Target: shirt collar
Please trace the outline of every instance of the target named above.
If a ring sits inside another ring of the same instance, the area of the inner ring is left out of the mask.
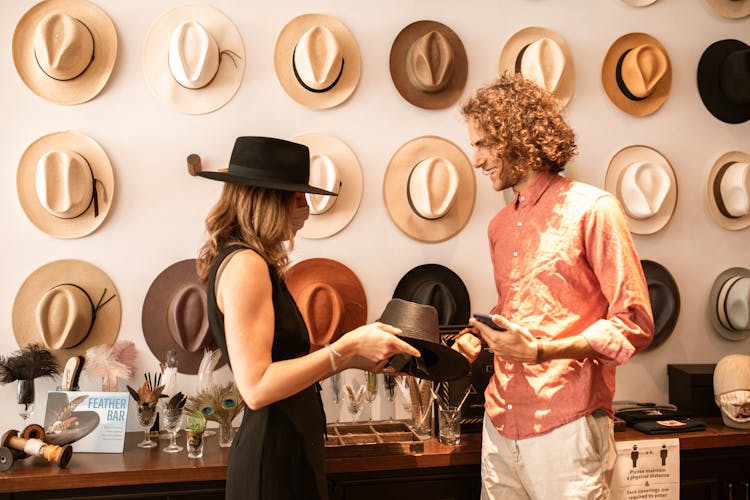
[[[515,197],[514,198],[513,206],[517,208],[524,204],[534,205],[538,202],[544,193],[552,184],[557,179],[562,177],[558,174],[544,171],[540,173],[532,183],[521,191],[514,190]]]

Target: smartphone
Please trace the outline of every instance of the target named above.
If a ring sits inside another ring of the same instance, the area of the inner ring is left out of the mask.
[[[480,322],[490,327],[495,330],[500,331],[506,331],[505,328],[498,325],[492,321],[491,315],[480,313],[473,313],[473,317]]]

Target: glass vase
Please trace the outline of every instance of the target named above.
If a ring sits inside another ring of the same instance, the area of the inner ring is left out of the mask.
[[[231,447],[233,437],[232,434],[232,426],[231,421],[219,421],[219,447]]]
[[[17,379],[17,402],[19,406],[18,412],[22,419],[24,427],[25,427],[29,418],[32,414],[34,410],[35,392],[35,383],[34,379]]]

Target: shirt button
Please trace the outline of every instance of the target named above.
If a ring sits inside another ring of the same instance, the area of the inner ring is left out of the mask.
[[[514,257],[517,257],[518,255],[518,251],[514,251],[513,254]]]
[[[508,404],[507,407],[508,410],[512,410],[513,407],[512,404]]]
[[[523,226],[522,225],[522,222],[521,221],[517,221],[516,225],[519,227]]]
[[[525,197],[523,196],[519,196],[519,200],[521,201],[525,201]]]

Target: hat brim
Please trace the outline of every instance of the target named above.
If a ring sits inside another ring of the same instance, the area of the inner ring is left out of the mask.
[[[176,351],[178,363],[177,369],[179,373],[190,374],[196,374],[204,355],[204,349],[199,349],[194,352],[190,352],[178,344],[169,333],[168,312],[171,300],[176,292],[188,286],[204,286],[197,275],[195,259],[186,259],[172,264],[163,270],[152,282],[145,296],[142,310],[141,323],[144,337],[147,345],[158,361],[163,362],[167,359],[167,353],[170,349]],[[217,350],[217,346],[209,329],[206,348]],[[223,366],[227,361],[223,354],[217,364],[217,368]]]
[[[638,7],[645,7],[651,5],[657,1],[655,0],[623,0],[623,2],[631,6]]]
[[[467,56],[463,43],[455,32],[447,26],[439,22],[428,20],[421,20],[410,24],[401,30],[394,40],[390,50],[389,63],[391,79],[399,94],[408,102],[420,108],[433,110],[446,108],[455,103],[462,94],[467,80],[468,70],[468,63]],[[408,77],[407,62],[408,52],[413,43],[423,36],[434,31],[442,34],[448,42],[453,52],[453,73],[445,87],[437,92],[424,92],[413,85]]]
[[[112,345],[118,336],[121,319],[121,302],[114,283],[104,272],[94,265],[84,261],[72,259],[52,261],[40,267],[30,274],[22,284],[17,292],[13,305],[12,317],[13,331],[19,347],[25,347],[32,343],[45,345],[35,323],[35,312],[37,305],[47,291],[54,286],[65,283],[75,284],[85,290],[95,303],[104,292],[104,300],[110,297],[115,296],[97,311],[96,318],[88,335],[80,344],[70,348],[55,350],[49,349],[61,369],[70,357],[84,354],[89,347],[105,344]]]
[[[723,122],[734,124],[745,122],[750,118],[750,103],[742,104],[732,102],[722,93],[719,77],[720,65],[728,55],[736,51],[750,48],[746,43],[733,39],[726,39],[714,42],[705,49],[698,63],[697,76],[698,90],[702,101],[707,110],[715,117]],[[745,3],[750,7],[750,2]]]
[[[405,366],[406,373],[422,379],[439,382],[454,380],[465,376],[469,373],[470,367],[468,360],[459,352],[439,343],[398,335],[399,338],[420,351],[421,361],[425,368],[424,370],[419,367],[420,363],[416,362],[410,362]]]
[[[740,341],[746,339],[750,334],[750,330],[743,330],[739,331],[726,328],[719,319],[718,312],[719,305],[718,300],[721,289],[728,279],[735,276],[747,277],[750,278],[750,269],[739,267],[734,267],[725,270],[716,278],[713,284],[709,295],[708,306],[708,314],[711,319],[711,322],[714,329],[721,337],[731,341]]]
[[[108,15],[98,6],[86,0],[48,0],[37,3],[26,12],[19,21],[14,32],[12,46],[14,64],[19,75],[28,88],[40,97],[57,104],[69,105],[82,103],[90,100],[100,93],[110,78],[116,58],[118,46],[116,29]],[[34,38],[38,24],[47,16],[56,13],[64,13],[81,21],[90,31],[94,41],[95,56],[82,74],[70,80],[65,81],[52,79],[44,72],[36,61],[34,50]]]
[[[659,311],[653,310],[653,301],[652,304],[652,310],[654,317],[655,329],[653,338],[651,344],[644,350],[651,350],[659,346],[665,342],[673,332],[679,315],[681,306],[679,290],[673,277],[665,267],[656,262],[648,260],[642,260],[641,263],[648,286],[658,286],[667,290],[669,294],[668,304],[669,310],[665,311]]]
[[[392,157],[384,174],[383,187],[384,202],[391,218],[397,227],[407,235],[417,240],[430,243],[443,241],[452,237],[463,229],[472,213],[475,200],[476,182],[470,160],[458,146],[444,138],[433,136],[423,136],[412,140],[401,146]],[[415,213],[409,205],[407,193],[409,176],[413,168],[421,161],[430,157],[439,157],[449,160],[455,167],[458,174],[458,185],[456,197],[453,205],[443,217],[433,220],[424,219]]]
[[[240,32],[228,17],[216,8],[208,5],[197,4],[178,7],[167,12],[154,21],[146,37],[143,52],[143,68],[148,85],[157,98],[177,111],[188,114],[205,114],[222,107],[235,95],[243,79],[245,67],[245,52],[244,45]],[[191,89],[178,84],[169,69],[168,58],[171,37],[174,31],[183,23],[192,20],[198,21],[215,40],[221,53],[218,70],[212,81],[205,87],[198,89]]]
[[[46,135],[33,142],[24,152],[19,162],[17,173],[17,192],[22,209],[32,223],[42,231],[57,238],[67,239],[83,237],[95,231],[106,219],[111,207],[114,194],[114,177],[111,163],[103,148],[93,139],[79,132],[66,131]],[[94,215],[95,210],[93,202],[84,213],[74,218],[64,219],[53,215],[41,204],[36,192],[36,169],[38,161],[44,154],[54,150],[72,150],[83,156],[91,167],[96,183],[99,215]]]
[[[722,17],[732,19],[737,19],[749,16],[750,14],[750,1],[744,0],[740,1],[724,0],[706,0],[708,4],[716,13]]]
[[[750,214],[739,217],[730,217],[722,213],[717,202],[717,198],[720,194],[716,185],[718,175],[724,167],[731,163],[739,162],[746,163],[750,163],[750,154],[738,151],[730,151],[720,156],[714,163],[710,171],[707,182],[707,203],[709,212],[715,221],[722,227],[729,230],[739,230],[744,229],[750,226]]]
[[[635,32],[626,34],[620,37],[609,47],[602,65],[602,82],[605,92],[613,104],[626,113],[635,116],[646,116],[655,112],[663,105],[667,98],[671,87],[672,74],[671,63],[667,51],[659,40],[648,34]],[[644,44],[649,44],[657,47],[665,54],[667,61],[667,67],[664,75],[646,98],[638,101],[630,99],[621,91],[617,83],[617,63],[621,56],[627,51]]]
[[[399,281],[393,293],[392,297],[414,302],[414,298],[419,287],[427,281],[433,281],[441,283],[447,287],[456,302],[456,308],[453,318],[453,324],[467,325],[471,312],[469,294],[464,283],[458,275],[450,269],[438,264],[425,264],[416,267],[407,272]]]
[[[672,217],[677,202],[677,184],[675,175],[672,167],[668,160],[657,150],[648,146],[638,145],[632,145],[624,148],[617,152],[610,161],[605,178],[605,190],[615,195],[624,207],[624,204],[620,195],[620,183],[623,171],[631,164],[640,161],[647,161],[656,163],[662,166],[670,179],[670,188],[658,212],[652,216],[645,219],[635,219],[625,214],[631,233],[645,235],[655,233],[664,227]]]
[[[336,18],[328,15],[318,14],[304,14],[293,19],[282,29],[277,39],[274,54],[274,64],[277,77],[282,87],[289,96],[303,106],[314,109],[324,109],[336,106],[348,99],[357,87],[360,78],[361,68],[361,59],[359,49],[354,36],[343,23]],[[342,75],[332,88],[324,92],[313,92],[306,89],[301,85],[294,74],[293,57],[295,48],[300,38],[310,29],[320,24],[331,31],[341,48],[344,63]]]
[[[363,191],[363,176],[360,164],[354,152],[342,141],[336,137],[328,134],[311,133],[295,137],[293,141],[306,145],[310,150],[310,155],[325,155],[331,159],[337,170],[341,182],[341,186],[334,204],[326,212],[319,214],[312,214],[296,235],[310,239],[318,239],[327,237],[337,233],[346,227],[356,214],[360,205]]]
[[[235,184],[287,191],[327,195],[331,195],[336,196],[336,193],[321,189],[305,184],[272,180],[266,178],[258,179],[234,175],[227,172],[211,171],[201,171],[196,173],[198,176],[213,180]]]
[[[519,53],[530,44],[542,38],[548,38],[556,42],[563,52],[566,61],[558,87],[554,93],[563,109],[572,98],[575,88],[575,72],[572,54],[564,38],[554,31],[543,27],[527,27],[516,32],[507,40],[500,54],[498,70],[500,75],[506,72],[511,74],[515,73],[516,61]]]

